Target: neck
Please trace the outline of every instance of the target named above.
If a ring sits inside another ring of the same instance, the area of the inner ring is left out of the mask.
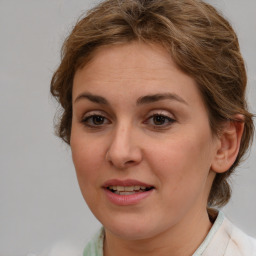
[[[171,254],[173,256],[191,256],[196,250],[203,241],[212,226],[208,216],[208,214],[206,210],[193,215],[187,216],[182,222],[177,224],[164,232],[153,237],[148,239],[134,240],[126,240],[121,238],[106,230],[106,234],[104,244],[104,256],[114,256],[121,255],[126,256],[130,255],[137,256],[141,256],[145,255],[150,256],[157,255],[166,256]],[[191,216],[195,216],[192,219]]]

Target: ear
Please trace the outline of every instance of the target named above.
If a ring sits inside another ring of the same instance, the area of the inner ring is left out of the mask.
[[[218,173],[222,173],[228,170],[232,165],[235,161],[239,151],[242,136],[244,128],[244,119],[242,115],[235,115],[234,120],[226,121],[223,126],[221,133],[218,138],[217,148],[215,156],[212,163],[211,168],[214,172]]]

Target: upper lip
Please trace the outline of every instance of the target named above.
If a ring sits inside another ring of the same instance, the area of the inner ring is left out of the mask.
[[[155,186],[136,180],[132,179],[120,180],[116,179],[113,179],[106,181],[103,185],[104,188],[106,188],[110,186],[140,186],[150,187],[154,187]]]

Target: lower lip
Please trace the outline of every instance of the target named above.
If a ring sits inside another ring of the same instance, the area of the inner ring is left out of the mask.
[[[120,195],[116,194],[105,188],[104,190],[107,197],[110,202],[116,205],[122,206],[133,205],[137,204],[144,199],[145,199],[150,196],[154,189],[152,189],[148,191],[135,193],[130,195]]]

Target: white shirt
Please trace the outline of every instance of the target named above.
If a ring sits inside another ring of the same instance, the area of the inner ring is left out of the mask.
[[[244,233],[230,222],[227,218],[225,218],[223,213],[219,212],[217,217],[211,229],[206,237],[202,243],[192,256],[256,256],[256,240],[249,236]],[[87,245],[84,252],[83,256],[103,256],[104,227],[103,227]]]

